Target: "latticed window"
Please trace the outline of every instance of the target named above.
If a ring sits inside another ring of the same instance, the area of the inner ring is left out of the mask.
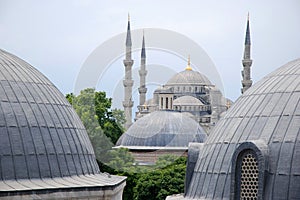
[[[265,175],[267,163],[266,157],[268,154],[268,146],[261,140],[256,140],[252,141],[247,141],[240,144],[236,149],[232,157],[232,167],[230,195],[230,200],[236,200],[245,199],[250,200],[254,199],[263,200],[264,198]]]
[[[256,156],[254,152],[250,150],[247,151],[246,150],[238,160],[238,167],[237,174],[236,179],[237,177],[236,183],[238,183],[236,188],[237,196],[236,194],[237,199],[257,200],[258,196],[259,176],[258,162]]]

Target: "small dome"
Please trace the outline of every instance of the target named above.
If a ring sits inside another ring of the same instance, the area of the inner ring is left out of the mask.
[[[236,101],[223,118],[218,122],[200,151],[198,159],[186,197],[188,199],[232,199],[231,194],[235,194],[240,193],[231,191],[232,188],[237,188],[237,191],[241,190],[239,186],[230,187],[231,184],[236,182],[238,185],[240,179],[236,178],[240,172],[233,174],[232,170],[236,170],[232,165],[240,166],[235,161],[235,155],[242,155],[237,153],[244,148],[245,156],[243,162],[243,166],[253,164],[253,156],[249,150],[252,144],[256,145],[253,152],[265,152],[265,157],[262,153],[258,154],[254,154],[259,164],[258,177],[255,181],[261,181],[265,179],[263,184],[258,183],[260,188],[257,193],[265,199],[298,199],[300,195],[299,185],[300,163],[300,83],[300,59],[288,63],[267,76],[249,89]],[[256,175],[254,171],[251,176]],[[215,188],[212,190],[207,188]],[[265,175],[260,176],[261,173]]]
[[[174,106],[200,106],[204,105],[200,100],[192,96],[183,96],[181,97],[180,97],[174,100],[173,103]]]
[[[167,82],[166,86],[183,85],[212,85],[208,78],[204,75],[196,71],[190,70],[185,70],[181,72],[180,72],[175,75]]]
[[[135,122],[121,137],[117,143],[117,146],[131,147],[135,146],[154,147],[188,147],[188,142],[203,142],[206,138],[206,134],[205,132],[196,121],[180,113],[169,111],[155,111],[143,117]]]
[[[95,158],[94,151],[86,131],[77,114],[61,92],[42,74],[33,67],[21,59],[7,52],[0,50],[0,155],[0,191],[14,191],[66,187],[97,186],[104,183],[99,181],[100,171]],[[83,180],[78,176],[90,175]],[[52,178],[56,178],[57,182],[55,183]],[[73,176],[73,180],[67,178]]]

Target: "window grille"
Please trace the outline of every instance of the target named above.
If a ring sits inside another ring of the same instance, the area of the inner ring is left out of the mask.
[[[240,187],[239,196],[241,196],[237,199],[241,199],[256,200],[258,197],[258,182],[259,184],[258,177],[259,173],[258,166],[258,162],[253,152],[252,151],[248,151],[244,153],[244,154],[241,158],[240,162],[241,162],[239,166],[240,166],[239,172],[240,176],[237,177],[241,179],[238,181],[240,184],[239,189]]]

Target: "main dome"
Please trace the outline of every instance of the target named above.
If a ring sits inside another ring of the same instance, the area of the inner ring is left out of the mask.
[[[300,59],[288,63],[264,78],[245,92],[228,111],[226,115],[219,121],[214,129],[201,149],[188,190],[186,194],[186,199],[228,199],[240,194],[240,191],[245,191],[244,195],[249,196],[254,195],[253,185],[260,199],[299,199],[300,195],[300,181],[299,177],[300,171],[300,83]],[[254,176],[258,179],[250,179],[253,181],[240,183],[246,179],[249,180],[247,172],[239,171],[241,166],[245,169],[253,169],[253,162],[257,162],[258,170],[251,172],[249,178]],[[247,159],[240,161],[243,152],[247,153]],[[246,187],[252,187],[247,192],[244,188]],[[237,177],[244,177],[243,174],[247,175],[245,179]]]
[[[0,191],[19,191],[51,188],[53,189],[58,188],[94,186],[112,185],[125,179],[113,178],[110,179],[100,174],[99,168],[97,164],[93,149],[85,129],[82,123],[72,107],[55,86],[43,75],[33,67],[21,59],[5,51],[0,50]]]
[[[183,71],[176,74],[167,82],[166,86],[181,85],[212,85],[208,78],[204,75],[196,71],[186,69],[186,70]]]
[[[189,117],[181,113],[169,111],[155,111],[137,120],[122,136],[117,143],[117,146],[121,146],[129,148],[138,147],[188,147],[188,142],[204,142],[206,138],[206,134],[205,132],[198,123]]]

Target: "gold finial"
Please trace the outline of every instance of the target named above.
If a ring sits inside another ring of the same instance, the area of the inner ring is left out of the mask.
[[[128,12],[128,21],[130,21],[130,14]]]
[[[190,54],[188,57],[188,62],[187,66],[185,70],[192,70],[190,63]]]
[[[231,106],[230,101],[228,99],[226,103],[227,111]]]
[[[143,104],[143,109],[146,110],[148,110],[148,107],[146,103]]]

